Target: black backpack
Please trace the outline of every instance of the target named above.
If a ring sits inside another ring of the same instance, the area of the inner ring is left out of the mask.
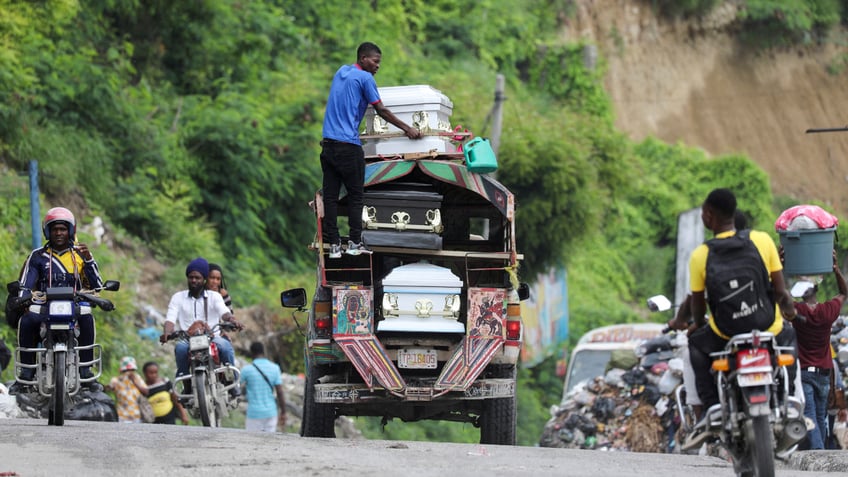
[[[5,305],[5,313],[7,322],[10,327],[16,330],[21,317],[26,312],[26,308],[21,308],[19,305],[18,296],[20,289],[20,283],[17,281],[7,283],[7,297]]]
[[[738,231],[734,236],[721,239],[712,239],[706,242],[709,250],[706,262],[706,288],[707,302],[718,329],[727,336],[749,332],[755,329],[763,331],[771,326],[775,318],[775,306],[772,287],[766,267],[756,246],[750,239],[748,230]]]

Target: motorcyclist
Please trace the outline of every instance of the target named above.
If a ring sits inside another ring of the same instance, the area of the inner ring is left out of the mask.
[[[164,326],[164,333],[160,337],[161,344],[167,342],[169,336],[176,331],[187,331],[197,321],[204,322],[210,329],[219,323],[219,321],[232,322],[239,329],[243,328],[227,307],[220,293],[206,289],[206,283],[209,271],[209,264],[204,258],[198,257],[190,262],[186,269],[186,273],[188,289],[175,293],[170,300]],[[178,377],[189,373],[189,343],[184,341],[177,341],[175,347],[175,354]],[[234,351],[231,343],[220,335],[220,331],[216,330],[213,340],[218,349],[222,363],[234,364]],[[185,393],[189,392],[188,382],[186,382]]]
[[[86,244],[74,242],[76,231],[76,222],[73,213],[65,207],[53,207],[45,214],[42,225],[42,229],[47,242],[44,246],[31,252],[23,266],[19,281],[20,285],[19,297],[27,296],[35,292],[43,292],[49,287],[72,287],[76,290],[101,288],[103,284],[97,264]],[[30,309],[21,318],[18,328],[18,348],[35,348],[39,342],[41,325],[45,319],[45,315]],[[80,347],[92,345],[95,340],[95,325],[93,316],[89,313],[80,315],[76,324],[80,332],[77,338]],[[20,351],[21,363],[28,364],[35,364],[35,353]],[[93,360],[93,349],[79,350],[80,362],[89,362]],[[19,377],[25,380],[34,380],[35,368],[23,368]],[[79,370],[80,377],[84,379],[92,377],[92,373],[89,366],[81,366]],[[23,384],[16,380],[9,393],[23,392],[27,390]],[[89,387],[103,389],[97,382],[88,382]]]
[[[705,410],[718,405],[718,397],[713,376],[710,370],[710,353],[722,350],[729,337],[720,335],[716,323],[730,319],[725,316],[713,316],[707,324],[706,318],[707,306],[705,296],[706,259],[708,252],[707,244],[702,244],[693,253],[690,259],[691,313],[696,330],[689,334],[689,351],[692,365],[696,380],[696,386]],[[792,327],[784,327],[782,317],[790,321],[795,318],[796,314],[792,299],[785,287],[777,249],[769,237],[762,232],[752,231],[750,236],[758,250],[770,279],[775,299],[775,318],[768,330],[776,335],[777,342],[781,345],[794,347],[796,339]],[[735,235],[734,215],[736,208],[736,196],[728,189],[715,189],[708,196],[702,206],[702,220],[705,226],[712,231],[716,238],[721,239]],[[707,433],[697,432],[705,428],[702,421],[696,427],[696,431],[692,438],[693,445],[701,441]],[[680,318],[668,323],[673,329],[685,329],[690,326]],[[795,368],[789,367],[790,390],[794,389]],[[708,419],[710,412],[704,412],[699,418]]]

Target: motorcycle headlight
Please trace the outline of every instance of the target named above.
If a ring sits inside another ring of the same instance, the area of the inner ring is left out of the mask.
[[[56,301],[51,301],[49,304],[49,314],[55,316],[68,316],[73,314],[73,301],[58,300]]]

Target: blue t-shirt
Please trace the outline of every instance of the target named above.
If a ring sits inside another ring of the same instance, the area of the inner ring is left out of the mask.
[[[258,358],[250,365],[244,367],[241,371],[240,381],[246,392],[248,403],[246,417],[252,419],[266,419],[279,415],[273,387],[282,383],[280,366],[264,358]],[[259,367],[270,382],[267,382],[255,367]]]
[[[325,113],[322,137],[353,144],[362,145],[359,136],[359,127],[368,105],[378,103],[380,99],[376,83],[372,74],[361,69],[358,64],[341,66],[334,76],[331,86]]]

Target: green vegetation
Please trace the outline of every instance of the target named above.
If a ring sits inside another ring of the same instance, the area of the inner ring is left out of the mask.
[[[307,205],[320,183],[318,147],[324,103],[332,74],[340,64],[353,61],[356,44],[369,39],[383,47],[383,66],[377,78],[379,85],[431,84],[454,100],[453,122],[484,135],[496,72],[506,74],[508,90],[497,177],[516,193],[520,250],[528,257],[520,273],[526,281],[548,267],[563,264],[569,268],[572,336],[605,323],[646,320],[640,306],[646,296],[671,290],[677,214],[698,205],[709,190],[719,185],[733,188],[757,227],[769,230],[776,210],[765,174],[744,156],[710,158],[699,150],[649,139],[636,145],[615,129],[611,103],[603,89],[604,60],[591,69],[583,63],[587,45],[562,43],[557,31],[575,7],[569,0],[529,0],[524,2],[391,0],[356,4],[345,1],[221,0],[190,2],[119,0],[46,0],[35,2],[0,0],[0,189],[5,199],[0,207],[0,278],[13,281],[29,248],[27,163],[37,159],[41,173],[42,210],[55,205],[70,205],[83,225],[100,215],[107,226],[108,240],[93,247],[106,277],[123,281],[116,314],[98,316],[98,339],[104,345],[108,375],[114,375],[120,355],[155,355],[169,373],[172,361],[134,333],[141,321],[134,294],[142,272],[138,258],[150,253],[171,266],[164,279],[169,290],[183,286],[183,264],[198,254],[224,264],[237,305],[279,310],[278,291],[291,286],[312,286],[311,257],[305,245],[314,238],[313,216]],[[748,1],[740,20],[763,37],[797,42],[816,37],[843,18],[842,1]],[[519,442],[534,445],[552,404],[559,402],[561,388],[550,359],[533,369],[521,371]],[[448,424],[388,425],[381,437],[476,441],[477,432],[467,425],[446,432]],[[720,1],[654,1],[670,15],[695,15],[710,11]],[[292,354],[285,364],[289,373],[302,370],[300,334],[284,335]],[[292,329],[287,314],[276,310],[275,327]],[[3,325],[0,336],[13,345],[14,331]]]

